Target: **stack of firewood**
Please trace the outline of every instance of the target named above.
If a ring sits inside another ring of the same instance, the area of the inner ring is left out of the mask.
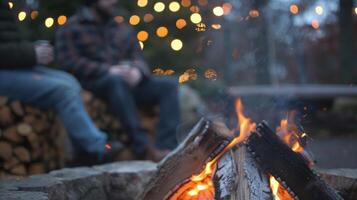
[[[43,111],[23,104],[18,101],[11,101],[6,97],[0,97],[0,176],[12,175],[16,175],[20,176],[25,175],[42,173],[51,170],[60,168],[64,166],[65,158],[65,154],[63,142],[64,140],[64,133],[60,125],[57,121],[52,111]]]

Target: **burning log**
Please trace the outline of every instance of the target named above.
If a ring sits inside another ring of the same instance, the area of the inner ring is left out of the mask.
[[[231,131],[229,130],[222,124],[203,119],[201,119],[197,125],[191,131],[186,139],[180,144],[178,148],[162,161],[159,164],[157,173],[150,182],[146,190],[142,195],[142,199],[148,200],[167,199],[180,199],[178,196],[191,192],[190,178],[193,174],[197,174],[202,170],[206,163],[210,161],[225,148],[233,138]],[[208,190],[206,195],[211,195]],[[206,185],[211,185],[207,181]],[[202,188],[207,186],[202,184]]]
[[[246,142],[248,151],[251,153],[258,164],[264,172],[276,178],[283,186],[295,199],[314,200],[318,200],[322,199],[327,200],[343,199],[338,194],[315,174],[308,165],[308,162],[302,155],[291,150],[265,123],[261,123],[254,132],[250,136]]]

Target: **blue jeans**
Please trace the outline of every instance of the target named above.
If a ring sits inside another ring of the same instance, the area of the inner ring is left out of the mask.
[[[107,140],[107,136],[96,128],[85,110],[80,94],[81,88],[78,82],[70,75],[64,72],[42,67],[34,67],[36,68],[25,70],[0,70],[0,96],[6,96],[12,99],[20,101],[44,109],[53,109],[59,117],[67,131],[75,149],[100,156],[104,153],[105,149],[104,147]]]
[[[122,123],[123,127],[132,139],[132,149],[139,154],[146,150],[148,143],[148,138],[145,132],[142,131],[137,113],[137,109],[136,105],[158,105],[160,109],[160,118],[157,130],[155,145],[158,149],[173,149],[177,146],[176,135],[176,129],[179,123],[180,118],[178,96],[178,86],[177,81],[169,78],[157,77],[150,77],[134,88],[130,88],[126,82],[119,75],[107,75],[95,80],[85,82],[81,82],[84,88],[92,91],[95,95],[104,99],[108,104],[110,109],[113,113]]]

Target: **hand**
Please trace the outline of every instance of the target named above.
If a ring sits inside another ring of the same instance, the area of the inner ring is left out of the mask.
[[[141,81],[142,77],[142,75],[139,69],[134,67],[130,67],[119,65],[115,65],[117,66],[112,66],[109,71],[110,74],[117,75],[121,76],[129,85],[130,87],[134,87]]]
[[[54,61],[54,54],[53,47],[51,45],[45,44],[41,44],[39,45],[35,45],[35,47],[36,59],[38,64],[47,65]]]

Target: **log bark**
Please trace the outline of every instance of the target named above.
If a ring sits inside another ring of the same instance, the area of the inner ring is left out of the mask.
[[[167,199],[175,193],[176,189],[185,183],[192,175],[197,174],[203,169],[204,165],[221,152],[226,145],[233,139],[232,134],[224,125],[206,120],[202,118],[192,130],[184,141],[167,157],[159,163],[157,172],[153,177],[144,193],[142,194],[140,199],[150,200]]]
[[[318,200],[322,199],[327,200],[336,200],[342,199],[336,192],[336,191],[329,186],[322,180],[311,170],[303,156],[301,154],[293,152],[265,123],[261,123],[257,127],[256,131],[251,134],[247,141],[247,148],[253,156],[255,160],[263,171],[267,174],[275,177],[287,190],[295,199],[314,200]]]
[[[218,164],[214,179],[215,187],[215,199],[218,200],[272,200],[271,192],[268,180],[266,175],[261,171],[249,152],[247,152],[245,145],[241,144],[237,148],[233,149],[230,153],[226,153],[220,160]]]

